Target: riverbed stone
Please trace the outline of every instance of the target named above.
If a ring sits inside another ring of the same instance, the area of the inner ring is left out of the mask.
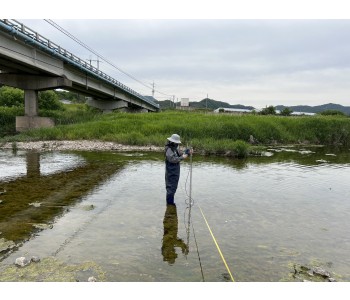
[[[25,257],[20,257],[15,260],[15,265],[19,266],[20,267],[24,267],[30,264],[32,262]]]
[[[37,263],[40,262],[40,258],[37,256],[32,256],[31,258],[31,262]]]
[[[323,276],[321,277],[327,278],[331,277],[331,273],[326,270],[320,267],[315,267],[311,269],[314,275]]]
[[[92,276],[88,278],[88,282],[96,282],[97,281],[95,277]]]
[[[73,141],[49,141],[17,142],[16,144],[18,149],[25,150],[49,151],[66,150],[75,150],[98,151],[150,151],[163,152],[165,147],[161,147],[152,145],[142,146],[124,145],[113,142],[80,140],[75,140]],[[0,148],[5,149],[12,149],[12,143],[5,143],[1,145],[0,144]]]
[[[44,230],[45,229],[52,229],[53,227],[53,225],[51,224],[39,223],[35,223],[37,224],[33,224],[33,228],[34,226],[35,228]]]
[[[332,277],[331,273],[322,267],[320,266],[311,266],[307,265],[293,264],[293,278],[297,280],[304,281],[311,281],[313,282],[318,281],[318,282],[322,281],[335,282],[336,280]]]

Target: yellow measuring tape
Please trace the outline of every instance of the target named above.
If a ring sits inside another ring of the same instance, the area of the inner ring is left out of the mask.
[[[234,279],[228,266],[222,253],[218,244],[210,227],[200,206],[198,204],[198,206],[205,221],[211,235],[213,239],[219,253],[229,274],[231,278],[232,282],[234,282]]]
[[[213,239],[219,253],[228,272],[231,278],[232,282],[234,282],[234,279],[228,266],[222,253],[218,244],[206,218],[199,204],[198,205],[198,206],[203,217],[211,235]],[[192,152],[190,155],[190,168],[189,172],[190,176],[190,187],[189,202],[191,206],[192,204]]]

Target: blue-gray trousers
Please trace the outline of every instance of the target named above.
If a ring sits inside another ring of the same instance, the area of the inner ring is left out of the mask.
[[[177,190],[180,174],[180,163],[171,163],[167,161],[166,160],[166,165],[165,180],[167,196],[167,203],[169,204],[173,204],[174,202],[174,196]]]

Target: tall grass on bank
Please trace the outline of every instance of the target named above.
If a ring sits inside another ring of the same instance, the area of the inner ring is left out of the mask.
[[[252,137],[260,145],[299,143],[305,143],[331,145],[350,145],[350,118],[345,118],[330,116],[294,117],[248,115],[239,116],[192,112],[174,111],[143,114],[115,113],[96,116],[87,122],[28,131],[7,140],[74,140],[78,139],[111,141],[131,145],[149,145],[164,146],[167,137],[174,133],[179,133],[184,144],[192,145],[196,150],[205,153],[223,154],[244,157],[255,150],[249,143]]]
[[[49,117],[54,120],[56,125],[64,125],[73,124],[90,121],[96,118],[98,118],[101,113],[99,113],[95,110],[83,104],[78,104],[74,105],[66,105],[63,110],[39,110],[39,116],[44,117]],[[16,116],[24,116],[24,107],[6,107],[0,106],[0,138],[5,136],[16,135]]]
[[[70,104],[64,106],[64,110],[43,110],[39,111],[39,116],[52,118],[55,122],[56,125],[63,125],[74,124],[91,121],[99,117],[102,113],[95,109],[91,108],[84,104]]]

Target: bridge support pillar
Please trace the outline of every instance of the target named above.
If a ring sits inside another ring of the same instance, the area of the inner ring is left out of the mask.
[[[0,73],[0,83],[24,90],[25,98],[25,116],[16,116],[16,130],[20,132],[34,128],[47,127],[54,127],[54,121],[50,118],[38,117],[38,91],[53,89],[61,87],[72,87],[72,81],[62,77],[57,77],[41,76],[21,74],[16,74]]]
[[[24,90],[25,109],[25,115],[28,116],[37,116],[38,114],[38,91],[34,90]]]
[[[50,118],[46,117],[30,116],[17,116],[16,119],[16,130],[17,132],[21,132],[26,131],[30,129],[46,127],[54,127],[55,125],[54,120]]]
[[[25,116],[16,116],[16,131],[21,132],[31,129],[35,128],[48,127],[54,127],[54,122],[51,118],[43,117],[38,117],[38,91],[34,90],[24,90],[25,100]]]

